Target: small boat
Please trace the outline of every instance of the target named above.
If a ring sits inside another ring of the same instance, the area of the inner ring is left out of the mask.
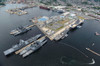
[[[94,44],[93,42],[92,46],[96,45]]]
[[[81,28],[83,26],[77,26],[77,28]]]
[[[64,36],[67,37],[69,35],[67,34]]]
[[[95,32],[95,33],[97,36],[100,35],[98,32]]]

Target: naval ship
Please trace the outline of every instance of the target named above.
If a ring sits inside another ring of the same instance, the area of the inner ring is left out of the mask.
[[[19,44],[17,44],[13,46],[9,49],[5,51],[4,50],[4,55],[6,55],[6,56],[18,50],[31,43],[34,41],[36,41],[39,37],[40,39],[41,34],[36,35],[35,37],[31,37],[31,38],[25,41],[21,39],[20,38]]]
[[[46,38],[41,38],[43,39],[38,40],[33,44],[26,48],[21,52],[20,51],[20,56],[21,54],[23,58],[26,57],[37,50],[44,45],[44,44],[48,41],[44,39]]]
[[[31,28],[27,26],[30,26],[28,25],[24,26],[21,26],[15,29],[10,32],[11,35],[15,35],[15,36],[26,32],[30,30],[31,30]]]
[[[31,45],[27,47],[22,51],[21,51],[19,55],[23,55],[24,54],[28,51],[30,50],[34,43],[35,44],[38,40],[39,41],[38,39],[36,42],[31,44]],[[42,42],[44,39],[45,41],[45,37],[40,40]]]

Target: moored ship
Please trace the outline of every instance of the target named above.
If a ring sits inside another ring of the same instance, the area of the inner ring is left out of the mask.
[[[20,39],[19,43],[13,46],[9,49],[5,51],[4,50],[4,55],[6,55],[6,56],[18,50],[31,43],[37,40],[41,35],[42,34],[39,34],[34,37],[31,37],[31,38],[25,41]]]
[[[31,28],[28,27],[28,25],[24,26],[21,26],[15,29],[10,32],[11,35],[15,35],[15,36],[20,34],[25,33],[31,29]]]
[[[50,8],[43,6],[39,6],[41,10],[42,9],[50,10]]]
[[[22,51],[22,54],[19,55],[22,55],[23,58],[26,57],[37,50],[44,45],[47,41],[47,39],[46,41],[44,37],[43,39],[37,41],[29,47]]]

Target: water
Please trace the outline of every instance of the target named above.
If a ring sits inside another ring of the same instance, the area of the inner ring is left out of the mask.
[[[99,53],[100,53],[100,36],[96,36],[95,37],[94,32],[97,32],[96,31],[100,33],[100,22],[98,22],[94,20],[85,20],[85,22],[80,29],[75,29],[77,30],[71,31],[69,32],[69,36],[66,38],[62,40],[57,42],[53,41],[51,41],[47,38],[48,39],[48,43],[41,48],[41,49],[30,55],[26,58],[22,58],[21,56],[13,54],[12,55],[8,57],[4,56],[3,51],[10,48],[13,44],[14,45],[19,42],[19,39],[23,39],[25,40],[31,37],[41,33],[42,34],[43,34],[37,27],[33,27],[32,30],[22,35],[17,36],[15,37],[9,34],[10,31],[21,25],[29,25],[33,23],[29,22],[29,21],[32,17],[43,16],[49,16],[58,15],[58,13],[50,11],[40,9],[37,7],[30,9],[25,10],[29,12],[29,14],[21,16],[14,15],[8,14],[5,10],[13,8],[25,6],[26,5],[20,4],[8,4],[4,7],[0,8],[0,66],[100,66],[99,60],[100,62],[100,57],[95,55],[92,53],[86,50],[85,48],[88,47]],[[92,62],[92,58],[94,59],[96,63],[94,64],[88,64]],[[95,45],[93,47],[92,44],[94,41]],[[89,57],[86,57],[87,56]]]

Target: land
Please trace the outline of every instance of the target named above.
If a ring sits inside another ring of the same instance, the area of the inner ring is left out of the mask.
[[[23,14],[27,14],[28,13],[22,10],[24,10],[28,8],[31,8],[35,6],[40,8],[42,9],[49,10],[60,13],[62,15],[49,17],[45,16],[39,17],[31,19],[34,24],[47,36],[50,40],[59,40],[63,38],[68,36],[68,31],[70,31],[70,29],[74,29],[75,28],[84,22],[85,19],[95,19],[100,20],[100,16],[99,9],[100,8],[99,5],[97,5],[87,2],[81,2],[82,5],[77,5],[74,3],[67,3],[67,5],[61,5],[61,3],[57,4],[56,5],[51,3],[52,2],[48,2],[48,3],[46,2],[44,3],[44,1],[40,2],[42,1],[38,2],[36,1],[32,2],[28,3],[28,5],[31,3],[31,6],[22,7],[22,8],[13,9],[6,11],[12,14],[23,15]],[[53,1],[56,2],[56,1],[57,0]],[[44,19],[46,20],[41,20]],[[47,3],[46,5],[45,3]],[[60,4],[60,6],[58,5]],[[85,5],[87,6],[84,6]]]
[[[15,14],[20,16],[23,15],[28,14],[28,12],[24,10],[27,9],[35,7],[35,5],[30,4],[32,5],[28,5],[20,8],[10,9],[5,12],[7,12],[11,14]]]
[[[73,29],[82,23],[83,23],[84,19],[83,17],[77,16],[75,15],[77,14],[72,14],[68,12],[66,13],[64,13],[58,16],[46,17],[45,16],[40,18],[34,19],[32,20],[35,25],[47,36],[50,40],[59,40],[65,37],[69,30],[72,29]],[[42,19],[47,19],[44,21],[42,21]],[[73,15],[75,16],[72,16]]]
[[[5,3],[4,2],[0,2],[0,7],[6,6],[5,5]]]
[[[44,38],[47,37],[52,41],[54,40],[57,41],[61,39],[63,39],[68,36],[68,33],[70,30],[78,28],[78,26],[82,26],[82,25],[84,22],[84,20],[89,19],[95,19],[100,20],[100,13],[99,13],[100,8],[97,4],[97,6],[93,4],[91,4],[87,2],[82,2],[81,4],[83,5],[77,5],[74,3],[75,4],[71,3],[67,3],[67,5],[62,5],[62,2],[61,1],[58,3],[57,4],[53,3],[53,4],[50,2],[47,3],[43,1],[44,2],[31,2],[27,3],[27,6],[19,8],[18,8],[7,10],[8,13],[13,14],[22,15],[27,14],[29,13],[25,11],[25,9],[32,8],[35,6],[41,8],[39,9],[44,9],[46,10],[55,12],[60,13],[60,15],[48,17],[46,16],[42,16],[33,18],[30,20],[34,23],[33,24],[25,28],[29,28],[35,25],[36,26],[43,32],[45,36],[44,37]],[[28,44],[27,43],[27,42],[24,42],[24,41],[23,39],[20,43],[19,41],[19,48],[22,43],[23,45],[23,41],[24,43],[25,43],[28,45],[26,46],[25,47],[21,49],[16,52],[15,53],[17,54],[21,52],[22,51],[24,51],[24,48],[26,51],[25,50],[26,55],[28,53],[27,50],[29,49],[25,49],[25,48],[29,47],[29,48],[33,47],[30,45],[34,45],[34,48],[37,47],[34,44],[35,41]],[[25,33],[23,29],[19,29],[17,28],[21,34],[23,32]],[[14,31],[9,34],[12,34],[17,33],[18,31],[16,32],[16,28],[15,31]],[[31,49],[32,52],[34,52],[34,49],[33,50]],[[8,54],[11,51],[7,51]],[[58,0],[53,1],[55,2]],[[94,54],[98,55],[97,53]],[[24,3],[26,4],[25,1]],[[82,6],[85,5],[87,6]],[[41,40],[40,43],[41,45]],[[93,50],[92,52],[94,53]],[[93,6],[90,6],[91,5]]]

